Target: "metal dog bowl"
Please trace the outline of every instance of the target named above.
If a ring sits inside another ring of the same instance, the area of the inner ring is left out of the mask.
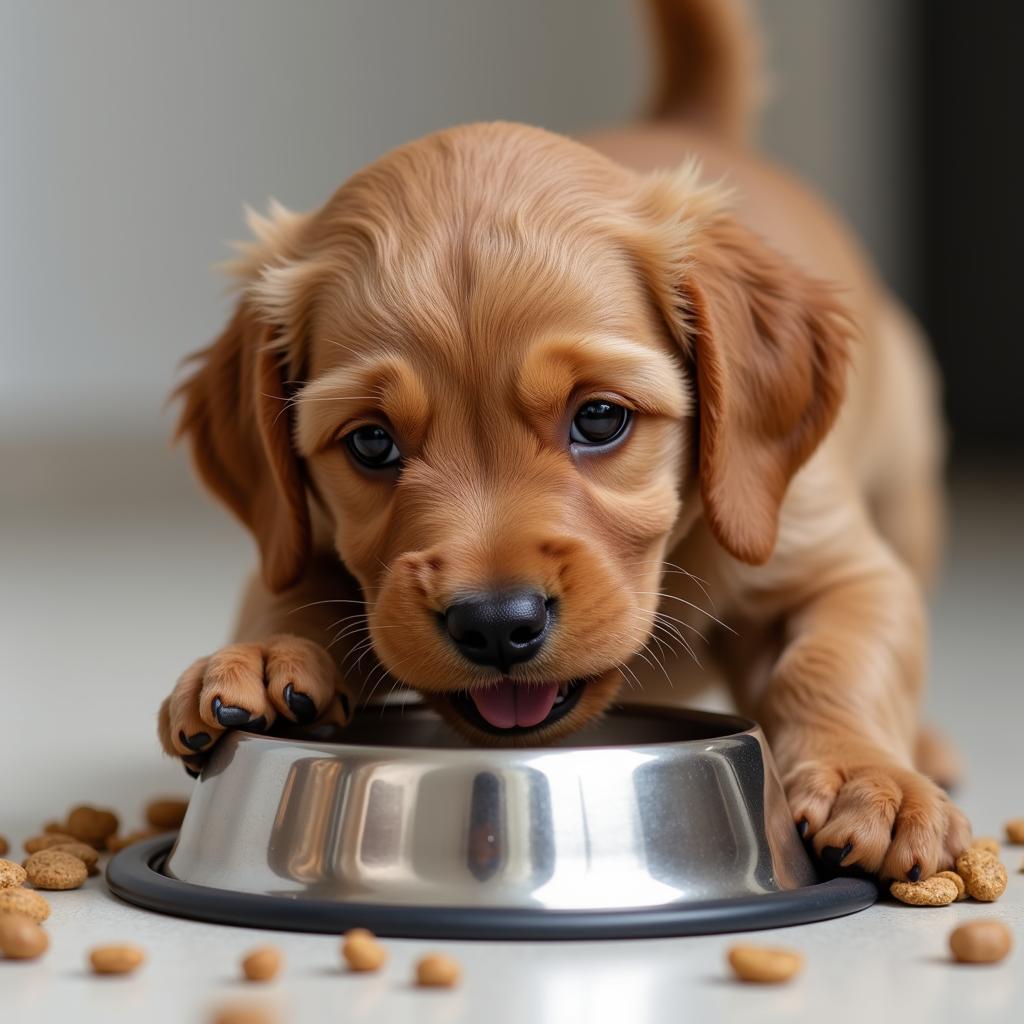
[[[359,925],[392,936],[503,938],[592,938],[679,935],[804,923],[852,913],[873,903],[877,888],[869,881],[844,877],[820,883],[794,828],[766,741],[756,724],[736,717],[650,708],[617,711],[562,746],[510,749],[468,748],[429,710],[410,706],[369,712],[341,743],[311,742],[233,733],[219,743],[201,777],[176,842],[163,836],[128,848],[111,860],[107,875],[112,892],[134,903],[171,914],[221,922],[334,933]]]

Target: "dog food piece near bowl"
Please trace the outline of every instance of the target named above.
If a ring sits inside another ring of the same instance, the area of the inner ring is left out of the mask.
[[[10,959],[36,959],[48,949],[49,941],[45,931],[31,918],[21,914],[2,914],[0,918],[0,954]]]
[[[729,949],[727,956],[728,962],[736,977],[745,982],[764,984],[776,984],[788,981],[797,975],[803,967],[803,956],[798,952],[783,948],[754,945],[736,945]]]
[[[4,859],[0,859],[0,889],[11,888],[21,886],[25,881],[27,876],[25,868],[14,862]]]
[[[349,969],[358,972],[370,972],[379,970],[387,960],[387,951],[377,941],[372,932],[360,927],[347,932],[343,938],[341,949],[342,956]]]
[[[993,837],[979,837],[972,840],[971,848],[988,852],[997,857],[1001,855],[1001,850],[999,842]]]
[[[79,888],[87,878],[88,870],[84,862],[72,854],[58,848],[52,848],[30,855],[25,864],[28,881],[37,889],[60,891]]]
[[[471,748],[432,711],[416,703],[369,712],[339,735],[340,743],[229,733],[212,749],[178,834],[141,842],[115,855],[106,872],[113,893],[151,909],[218,922],[335,933],[365,926],[382,935],[428,938],[595,938],[694,934],[804,923],[859,911],[877,899],[877,887],[865,879],[835,878],[821,883],[797,832],[763,734],[755,724],[742,718],[664,708],[622,708],[556,746]]]
[[[186,799],[165,797],[151,800],[145,808],[145,815],[148,825],[155,829],[166,831],[178,830],[183,820],[189,803]]]
[[[933,877],[946,879],[952,882],[957,890],[957,895],[956,900],[961,901],[967,898],[965,883],[961,876],[954,871],[940,871]]]
[[[977,920],[962,925],[953,930],[949,938],[950,949],[955,959],[962,963],[996,963],[1005,958],[1012,946],[1012,933],[1000,920]]]
[[[991,902],[996,900],[1004,893],[1008,883],[1006,867],[992,854],[986,850],[978,848],[972,848],[956,859],[956,871],[963,878],[968,895],[981,902]]]
[[[27,916],[37,923],[42,923],[50,916],[50,906],[46,898],[36,891],[19,887],[0,889],[0,917],[9,914],[15,914]]]
[[[458,963],[450,957],[442,954],[429,954],[418,961],[415,974],[416,984],[421,987],[436,987],[449,988],[454,987],[458,984],[461,974],[461,969]]]
[[[4,836],[0,835],[0,857],[4,856],[8,853],[10,848],[8,841]]]
[[[102,975],[119,975],[132,973],[141,966],[145,959],[145,954],[139,947],[131,945],[107,945],[95,948],[90,952],[89,957],[90,964],[94,973]]]
[[[109,836],[116,834],[119,824],[117,816],[111,811],[97,808],[87,805],[81,805],[72,809],[69,813],[66,825],[67,832],[77,840],[88,843],[99,849],[103,849]]]
[[[250,951],[242,961],[242,970],[246,980],[260,982],[270,981],[280,972],[283,962],[283,957],[281,951],[275,947],[265,946]]]
[[[890,894],[899,901],[912,906],[937,907],[947,906],[957,900],[960,891],[955,883],[950,879],[936,875],[915,883],[900,881],[893,882],[890,887]]]
[[[53,832],[32,837],[23,843],[25,851],[29,855],[57,846],[80,842],[74,837],[65,833]]]
[[[1015,818],[1007,822],[1004,827],[1007,841],[1012,844],[1024,844],[1024,818]]]

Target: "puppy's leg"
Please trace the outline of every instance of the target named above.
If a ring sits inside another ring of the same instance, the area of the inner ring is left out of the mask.
[[[336,563],[326,559],[312,565],[300,585],[280,595],[272,595],[256,580],[249,586],[238,623],[235,642],[193,663],[182,675],[160,709],[158,730],[165,752],[181,758],[187,769],[195,773],[216,741],[227,730],[265,731],[280,718],[302,726],[327,719],[343,725],[351,719],[356,689],[343,672],[341,661],[367,633],[361,625],[363,600],[358,587]]]
[[[815,851],[838,866],[856,864],[885,878],[922,878],[950,865],[970,840],[968,821],[936,784],[914,769],[914,753],[925,644],[924,608],[918,584],[861,513],[843,523],[839,532],[811,549],[785,551],[767,567],[750,572],[750,599],[782,623],[781,642],[769,672],[734,678],[739,706],[764,725],[781,772],[796,824],[813,838]]]

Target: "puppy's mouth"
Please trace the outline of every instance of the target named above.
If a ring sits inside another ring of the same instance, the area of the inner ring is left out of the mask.
[[[448,697],[452,707],[475,728],[495,735],[508,736],[527,734],[550,726],[568,714],[579,700],[587,684],[587,680],[579,679],[563,683],[525,683],[503,678],[498,683],[473,687],[469,692],[460,692]]]

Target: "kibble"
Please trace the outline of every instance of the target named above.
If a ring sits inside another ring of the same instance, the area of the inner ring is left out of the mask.
[[[890,892],[893,897],[907,905],[926,907],[940,907],[949,905],[957,900],[960,891],[953,881],[936,875],[918,882],[895,881],[890,885]]]
[[[58,821],[49,821],[44,824],[42,828],[42,833],[53,834],[59,833],[62,834],[66,834],[67,830],[66,824]]]
[[[34,836],[24,842],[24,850],[30,855],[60,845],[79,842],[74,836],[64,833],[55,832]]]
[[[993,855],[988,851],[976,848],[967,851],[957,858],[956,871],[963,878],[968,895],[981,902],[991,902],[999,898],[1006,889],[1008,880],[1005,866]]]
[[[8,853],[10,848],[7,840],[5,836],[0,835],[0,857],[4,856]]]
[[[145,961],[145,954],[139,947],[128,945],[108,945],[95,948],[89,953],[89,960],[93,971],[97,974],[108,975],[127,974],[136,970]]]
[[[442,954],[431,954],[420,959],[416,966],[416,984],[422,987],[444,987],[449,988],[457,985],[461,974],[460,966],[454,959]]]
[[[273,1024],[278,1018],[268,1010],[260,1006],[239,1004],[223,1007],[215,1012],[211,1019],[211,1024]]]
[[[957,889],[957,901],[961,901],[967,898],[965,883],[961,876],[955,872],[946,870],[939,872],[933,877],[947,879],[953,883]]]
[[[0,889],[0,916],[8,914],[20,914],[28,917],[37,923],[41,923],[49,917],[50,909],[48,901],[39,893],[29,889],[18,887],[14,888]]]
[[[47,849],[31,855],[25,864],[28,881],[37,889],[52,890],[68,890],[78,888],[85,882],[88,872],[86,865],[78,857],[59,849]]]
[[[179,829],[186,813],[188,805],[186,800],[174,798],[162,798],[151,801],[147,806],[145,812],[146,821],[154,828],[163,831],[170,831]]]
[[[260,982],[272,980],[280,971],[283,960],[281,952],[275,947],[267,946],[255,949],[245,956],[242,962],[242,969],[246,980]]]
[[[21,914],[0,914],[0,953],[11,959],[36,959],[48,949],[49,941],[45,931],[31,918]]]
[[[797,975],[803,967],[803,956],[795,951],[783,948],[748,945],[732,946],[728,952],[728,961],[736,977],[745,982],[774,984],[788,981]]]
[[[99,854],[97,850],[90,845],[74,840],[57,844],[49,848],[50,849],[67,853],[77,858],[83,862],[89,875],[97,874],[98,870],[98,862]]]
[[[88,843],[99,849],[103,848],[108,837],[116,833],[119,825],[117,816],[110,811],[86,805],[81,805],[72,809],[68,816],[66,828],[67,833],[80,841]]]
[[[369,972],[379,970],[387,960],[387,951],[376,939],[372,932],[360,928],[351,930],[344,934],[342,945],[342,956],[350,969],[359,972]]]
[[[978,837],[972,841],[971,848],[988,852],[997,857],[1000,856],[1001,851],[999,842],[993,837]]]
[[[1005,958],[1012,946],[1012,936],[1010,931],[1002,922],[995,920],[976,920],[958,927],[950,934],[949,943],[952,954],[957,961],[964,963],[996,963]]]
[[[1005,832],[1008,842],[1015,844],[1024,844],[1024,818],[1015,818],[1007,822],[1005,826]]]
[[[26,881],[26,871],[22,866],[14,862],[4,859],[0,859],[0,890],[20,886]]]
[[[148,828],[133,831],[120,836],[112,835],[108,837],[105,844],[106,850],[112,853],[116,853],[127,847],[156,835],[161,834],[161,830]]]

